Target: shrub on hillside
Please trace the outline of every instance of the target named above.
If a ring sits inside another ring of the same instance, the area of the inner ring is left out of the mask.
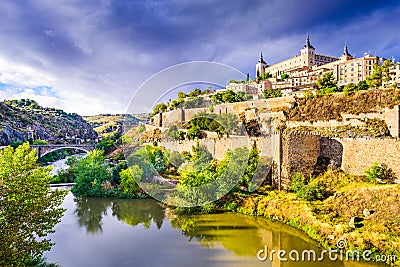
[[[301,198],[308,201],[322,200],[326,198],[328,195],[323,184],[318,183],[314,182],[311,181],[311,182],[307,184],[304,175],[297,173],[292,177],[292,181],[290,186],[290,190],[294,192]]]
[[[366,175],[368,179],[369,182],[390,183],[395,183],[396,179],[396,177],[392,170],[385,165],[384,164],[380,164],[376,161],[370,168],[366,170]]]

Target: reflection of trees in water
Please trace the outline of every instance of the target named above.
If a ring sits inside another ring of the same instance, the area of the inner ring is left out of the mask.
[[[162,226],[165,215],[165,208],[163,207],[157,202],[153,200],[125,200],[117,199],[113,201],[112,209],[113,211],[113,216],[116,216],[119,220],[124,222],[129,225],[134,226],[139,224],[143,224],[145,228],[149,228],[152,220],[156,225],[159,230]]]
[[[100,198],[78,198],[75,200],[77,205],[75,213],[78,217],[78,221],[80,226],[85,226],[88,233],[96,234],[97,233],[102,232],[102,221],[103,215],[107,215],[107,209],[111,203],[109,200]]]
[[[257,231],[257,227],[249,221],[244,219],[246,217],[236,214],[212,214],[214,215],[178,216],[174,216],[171,220],[171,225],[182,230],[182,234],[189,237],[189,241],[196,240],[202,246],[207,247],[212,247],[216,244],[220,244],[227,249],[234,252],[237,256],[249,256],[254,257],[263,246],[262,241]]]
[[[143,224],[146,229],[150,227],[152,220],[160,230],[165,216],[165,209],[157,202],[153,200],[128,200],[118,199],[96,198],[80,198],[75,200],[77,205],[75,213],[78,217],[78,222],[81,227],[85,226],[88,233],[96,234],[102,231],[102,220],[105,215],[107,215],[107,209],[111,207],[113,216],[116,216],[119,220],[124,222],[129,225],[134,226],[141,224]]]
[[[313,249],[319,252],[318,247],[305,234],[294,228],[278,223],[274,223],[264,218],[245,216],[240,214],[230,213],[222,214],[198,215],[191,216],[175,215],[171,216],[171,226],[181,229],[183,235],[187,236],[190,241],[195,240],[202,246],[208,248],[220,244],[226,249],[233,252],[238,256],[255,258],[259,250],[267,246],[269,251],[274,250],[278,251],[281,249],[285,250],[289,253],[293,249],[300,251]],[[273,267],[295,266],[302,267],[306,266],[311,267],[329,266],[334,267],[343,267],[343,262],[338,261],[332,262],[325,260],[322,266],[321,262],[282,262],[278,261],[275,254],[272,264]],[[350,266],[359,266],[355,263],[346,263]]]

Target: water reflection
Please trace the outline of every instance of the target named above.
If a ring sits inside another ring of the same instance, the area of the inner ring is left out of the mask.
[[[107,210],[110,205],[111,204],[109,200],[100,198],[80,198],[75,200],[77,205],[76,207],[75,214],[77,215],[79,224],[82,227],[86,227],[86,232],[93,234],[102,233],[102,222],[103,216],[107,215]]]
[[[98,234],[102,232],[102,221],[103,217],[107,216],[109,212],[120,221],[132,226],[143,224],[144,228],[149,228],[153,221],[159,230],[163,223],[165,216],[165,208],[159,203],[153,200],[130,200],[118,199],[96,198],[75,198],[76,206],[75,214],[78,218],[79,225],[86,228],[87,233]]]
[[[130,201],[118,199],[112,201],[112,215],[117,217],[121,221],[129,225],[134,226],[141,224],[143,224],[144,228],[148,229],[153,221],[157,228],[157,229],[161,229],[165,216],[165,208],[159,203],[155,201],[151,200],[132,200]]]
[[[181,229],[181,233],[188,237],[188,242],[196,241],[204,247],[211,248],[221,244],[226,249],[241,257],[255,257],[258,251],[267,247],[269,252],[274,251],[284,250],[288,253],[294,249],[300,253],[300,259],[302,251],[309,250],[315,250],[317,259],[321,255],[321,251],[313,241],[303,233],[296,229],[278,223],[274,223],[262,218],[246,216],[234,213],[219,214],[194,216],[170,216],[172,226]],[[364,262],[342,261],[330,261],[328,255],[326,254],[323,261],[317,261],[297,262],[289,261],[285,262],[279,261],[275,252],[272,262],[268,260],[262,263],[275,267],[276,266],[284,267],[287,266],[313,266],[317,267],[326,266],[338,267],[343,266],[349,267],[374,266],[380,265]],[[286,254],[287,259],[289,254]]]
[[[313,249],[318,250],[316,245],[305,234],[290,227],[261,218],[246,216],[234,213],[191,216],[177,216],[160,203],[153,200],[130,200],[95,198],[74,199],[71,193],[67,196],[63,206],[68,209],[60,224],[56,225],[56,232],[50,237],[56,244],[51,251],[45,254],[50,262],[58,262],[62,267],[75,266],[94,266],[98,267],[119,266],[189,266],[193,267],[216,266],[220,267],[267,266],[310,266],[355,267],[378,266],[366,263],[331,261],[317,262],[279,262],[276,257],[271,261],[260,262],[257,258],[257,252],[267,246],[271,250],[278,250],[283,249],[288,251],[295,249],[299,251]]]

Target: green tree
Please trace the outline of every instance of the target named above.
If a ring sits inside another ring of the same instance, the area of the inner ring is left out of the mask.
[[[217,116],[215,120],[212,121],[216,121],[223,127],[218,127],[216,131],[221,131],[222,128],[223,130],[223,132],[228,134],[232,134],[237,128],[238,130],[239,119],[237,116],[237,115],[230,113],[225,113],[227,114],[222,114]]]
[[[317,85],[318,89],[322,90],[327,89],[334,88],[333,91],[336,91],[337,89],[336,82],[332,72],[328,72],[324,74],[323,73],[323,77],[317,80]],[[331,89],[330,91],[332,91]]]
[[[120,173],[121,183],[124,193],[129,194],[134,194],[138,192],[139,188],[137,181],[141,181],[141,178],[143,174],[143,170],[137,165],[133,165],[127,169],[121,171]]]
[[[201,130],[199,126],[195,125],[188,129],[187,134],[190,140],[194,140],[196,138],[200,137],[201,133]]]
[[[96,149],[89,152],[87,156],[77,161],[75,167],[77,175],[75,180],[75,184],[71,190],[75,195],[80,196],[91,196],[95,195],[97,196],[101,195],[101,186],[103,182],[111,180],[111,172],[109,168],[104,164],[104,151]]]
[[[281,75],[281,80],[285,80],[289,78],[289,75],[284,73]]]
[[[264,73],[264,74],[260,76],[258,72],[257,76],[258,77],[254,80],[258,82],[261,81],[266,80],[273,77],[272,76],[269,72],[268,72]]]
[[[378,88],[382,83],[382,67],[376,64],[373,67],[374,70],[372,74],[366,77],[366,82],[370,89],[371,88],[375,89]]]
[[[240,181],[240,185],[244,186],[247,190],[248,188],[250,183],[253,178],[254,175],[260,159],[259,153],[255,142],[254,142],[248,156],[248,164],[246,168],[245,172],[241,180]]]
[[[48,142],[43,140],[37,139],[39,140],[35,140],[33,143],[33,145],[46,145],[50,143]]]
[[[385,61],[382,66],[382,81],[384,82],[388,82],[392,79],[390,71],[390,68],[393,64],[394,63],[390,60],[385,60]]]
[[[363,90],[368,90],[369,87],[368,86],[367,82],[364,80],[360,81],[357,85],[357,89],[358,91]]]
[[[152,112],[150,116],[152,117],[157,114],[161,112],[165,112],[167,109],[167,105],[163,103],[158,103],[160,104],[155,105]]]
[[[345,95],[349,95],[354,92],[358,91],[358,88],[356,84],[352,83],[345,85],[343,89],[343,91]]]
[[[222,97],[222,101],[226,103],[232,103],[237,102],[236,99],[236,93],[230,90],[227,90],[227,91],[223,93]]]
[[[51,179],[49,167],[37,167],[36,163],[37,159],[36,154],[34,150],[30,151],[29,143],[25,143],[14,150],[11,146],[0,151],[0,235],[1,239],[0,246],[0,266],[26,266],[38,259],[42,257],[44,251],[49,251],[53,243],[45,237],[53,232],[53,228],[60,220],[63,214],[64,210],[59,207],[63,200],[65,192],[57,190],[51,192],[47,185]]]
[[[185,138],[186,133],[184,131],[180,130],[178,132],[178,140],[182,141],[186,139]]]
[[[114,146],[114,144],[115,140],[114,140],[109,137],[104,137],[101,141],[96,144],[96,148],[101,150],[107,153],[113,150]]]
[[[196,97],[200,95],[201,95],[202,91],[201,93],[201,89],[197,88],[196,88],[189,93],[189,97]]]
[[[181,92],[178,92],[178,99],[184,99],[187,95],[183,92],[179,91]]]
[[[366,81],[367,85],[371,88],[375,89],[382,85],[382,82],[387,82],[391,80],[391,75],[389,70],[390,68],[393,64],[390,60],[387,60],[380,66],[376,64],[373,67],[374,71],[371,75],[367,76]]]
[[[161,174],[165,172],[167,168],[167,165],[164,154],[161,150],[162,149],[157,149],[154,156],[155,157],[154,162],[154,167],[157,171],[157,172]]]
[[[178,168],[185,162],[185,160],[184,156],[179,153],[180,152],[174,151],[172,153],[171,151],[169,158],[169,162],[174,166]]]
[[[143,170],[142,179],[147,179],[152,177],[156,174],[156,170],[155,170],[151,160],[150,157],[152,153],[148,153],[147,149],[145,148],[140,148],[133,153],[129,156],[127,158],[127,164],[128,166],[132,166],[137,165]]]

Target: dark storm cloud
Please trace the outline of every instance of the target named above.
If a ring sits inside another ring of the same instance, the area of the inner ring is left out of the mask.
[[[348,41],[350,50],[358,56],[368,52],[386,57],[399,56],[399,38],[397,28],[400,23],[400,5],[398,1],[393,1],[299,0],[238,0],[234,1],[190,0],[151,1],[91,0],[63,0],[57,1],[41,0],[21,1],[0,1],[0,62],[11,63],[0,66],[0,82],[14,83],[18,87],[50,86],[64,102],[60,106],[83,113],[123,112],[131,95],[152,74],[174,64],[196,60],[212,60],[231,65],[252,75],[259,51],[263,50],[268,63],[272,63],[296,54],[303,45],[306,33],[310,33],[312,41],[318,52],[334,55],[340,55],[344,41]]]

